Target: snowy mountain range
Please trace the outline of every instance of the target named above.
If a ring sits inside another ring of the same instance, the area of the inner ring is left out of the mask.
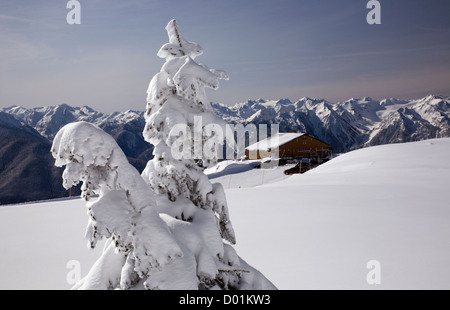
[[[144,165],[151,157],[152,146],[143,139],[142,133],[145,123],[143,112],[130,110],[123,112],[116,112],[109,114],[98,112],[87,106],[79,107],[72,107],[65,104],[60,105],[34,108],[29,109],[18,106],[14,106],[2,109],[0,111],[8,114],[12,116],[17,120],[34,129],[43,137],[50,141],[52,141],[58,130],[68,123],[79,121],[86,121],[95,124],[114,137],[132,163],[140,166]]]
[[[307,133],[330,144],[336,152],[345,152],[350,150],[367,146],[413,141],[450,136],[450,97],[430,95],[418,100],[403,100],[392,98],[379,101],[367,97],[360,99],[351,99],[344,102],[332,103],[322,99],[303,98],[293,103],[289,99],[276,100],[251,100],[228,107],[222,104],[212,104],[218,115],[230,123],[256,124],[279,124],[281,133],[292,130]]]
[[[143,140],[142,131],[145,123],[142,112],[128,111],[121,113],[104,114],[87,107],[72,107],[64,104],[61,105],[29,109],[17,106],[0,109],[0,205],[14,203],[63,197],[70,194],[75,195],[81,194],[79,188],[74,188],[70,193],[62,187],[62,169],[54,166],[54,160],[50,153],[51,143],[58,130],[68,123],[82,120],[94,123],[110,134],[117,142],[127,156],[129,162],[141,172],[144,168],[147,162],[152,156],[152,145]]]
[[[279,124],[280,132],[295,131],[307,133],[331,145],[336,154],[367,146],[414,141],[444,137],[450,137],[450,97],[430,95],[418,100],[385,99],[378,101],[367,97],[360,99],[351,99],[344,102],[333,103],[322,99],[303,98],[294,102],[287,99],[275,100],[250,100],[230,106],[218,103],[212,103],[213,108],[218,116],[232,124]],[[142,132],[145,125],[144,112],[131,110],[109,114],[98,112],[86,106],[74,107],[63,104],[54,106],[31,108],[16,106],[0,109],[0,204],[60,197],[67,194],[62,187],[59,170],[55,168],[49,151],[51,142],[60,128],[71,122],[84,120],[95,124],[113,136],[131,163],[141,172],[152,155],[153,146],[143,139]],[[17,184],[36,184],[35,189],[25,188]],[[40,165],[41,169],[36,169],[36,165]]]
[[[305,97],[292,103],[289,99],[271,100],[250,100],[230,106],[219,103],[212,103],[213,108],[218,116],[232,124],[279,124],[280,132],[295,131],[307,133],[332,145],[336,151],[343,152],[362,147],[375,145],[415,141],[433,138],[450,137],[450,97],[430,95],[418,100],[384,99],[380,101],[367,97],[360,99],[352,99],[342,102],[333,103],[323,99],[313,99]],[[148,160],[148,149],[152,147],[142,139],[142,131],[145,123],[142,111],[129,110],[124,112],[115,112],[111,114],[100,113],[86,106],[74,107],[63,104],[59,105],[29,109],[17,106],[0,109],[0,111],[11,115],[37,131],[44,137],[51,141],[58,130],[67,123],[84,120],[95,124],[113,136],[128,157],[137,158],[145,152],[145,159]]]
[[[23,122],[6,113],[0,112],[0,205],[27,201],[40,200],[68,195],[67,191],[61,186],[61,177],[62,169],[55,167],[53,158],[49,152],[51,143],[34,129]]]

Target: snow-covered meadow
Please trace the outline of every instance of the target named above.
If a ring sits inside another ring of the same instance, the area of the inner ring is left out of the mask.
[[[450,138],[418,142],[371,147],[344,154],[302,175],[284,176],[282,167],[272,170],[248,170],[230,175],[224,175],[211,181],[219,181],[224,185],[230,214],[237,240],[235,248],[241,258],[263,273],[278,289],[450,289],[450,205],[447,191],[450,178]],[[88,249],[84,234],[88,218],[84,201],[73,199],[29,204],[13,205],[0,208],[0,289],[70,289],[77,277],[86,275],[101,252],[101,244],[94,250]],[[368,284],[367,278],[375,273],[381,284]],[[380,263],[377,269],[367,264],[372,261]]]
[[[344,154],[302,175],[296,175],[279,182],[243,190],[231,189],[226,192],[237,237],[237,250],[258,268],[281,289],[450,289],[450,206],[448,192],[450,181],[450,139],[437,139],[419,142],[371,147]],[[374,269],[368,263],[374,260],[379,262],[379,284],[368,284],[367,277],[372,277]]]

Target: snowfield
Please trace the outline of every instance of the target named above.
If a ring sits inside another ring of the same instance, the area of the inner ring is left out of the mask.
[[[76,260],[79,264],[80,276],[85,276],[101,254],[103,248],[100,244],[93,250],[87,247],[88,242],[84,237],[88,216],[84,202],[78,199],[30,204],[13,205],[0,208],[0,233],[1,237],[0,248],[0,289],[69,289],[73,286],[71,273],[76,267],[72,266],[71,262]]]
[[[259,169],[236,171],[229,175],[224,174],[225,168],[220,169],[220,176],[210,182],[220,181],[224,185],[231,219],[237,238],[236,250],[243,259],[261,272],[280,289],[450,289],[450,206],[448,188],[450,181],[450,138],[443,138],[418,142],[370,147],[344,154],[302,175],[284,176],[282,166],[272,170]],[[87,248],[84,232],[88,218],[84,201],[75,199],[0,207],[0,289],[70,289],[74,278],[85,276],[102,251],[102,243],[94,251]],[[381,284],[370,284],[367,280],[375,271]],[[375,260],[380,264],[377,270],[367,263]]]
[[[236,249],[280,289],[450,289],[450,206],[448,192],[450,181],[450,139],[437,139],[419,142],[371,147],[347,153],[302,175],[295,175],[283,181],[244,190],[232,189],[227,191],[227,197],[237,237]],[[381,284],[368,285],[367,276],[372,270],[366,266],[371,259],[379,261]]]

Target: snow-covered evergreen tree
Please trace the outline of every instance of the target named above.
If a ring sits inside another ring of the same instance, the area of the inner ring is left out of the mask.
[[[112,137],[96,126],[86,122],[78,122],[66,125],[57,134],[53,142],[52,151],[57,166],[66,166],[63,175],[63,186],[68,189],[82,181],[82,197],[88,201],[93,194],[100,195],[95,201],[87,203],[89,217],[86,235],[90,247],[95,247],[99,239],[109,238],[103,254],[86,278],[85,277],[76,287],[101,289],[114,288],[130,288],[140,282],[145,288],[157,288],[161,285],[153,280],[153,275],[162,272],[166,266],[184,255],[177,241],[164,221],[160,218],[153,193],[134,167],[129,164],[123,152]]]
[[[186,41],[180,34],[175,20],[171,20],[166,27],[169,37],[169,43],[165,44],[158,52],[158,56],[167,59],[160,72],[154,76],[149,85],[147,101],[146,118],[146,126],[143,133],[145,139],[154,145],[154,157],[147,165],[143,173],[143,177],[157,194],[165,194],[172,201],[182,198],[188,199],[199,208],[210,208],[218,217],[221,233],[223,238],[233,244],[235,240],[234,232],[230,221],[223,189],[220,184],[211,184],[201,168],[197,165],[196,160],[202,160],[204,165],[208,166],[215,163],[217,159],[217,152],[207,152],[204,146],[212,139],[217,146],[224,140],[222,135],[208,135],[208,128],[221,127],[214,133],[223,132],[224,122],[214,114],[205,93],[205,87],[218,88],[218,80],[228,78],[224,71],[213,70],[197,63],[193,60],[204,52],[198,44]],[[189,218],[184,214],[178,214],[176,218]]]
[[[197,272],[200,288],[220,287],[224,289],[235,288],[273,288],[272,284],[261,275],[257,284],[248,279],[258,272],[240,260],[233,247],[229,245],[236,242],[234,231],[230,220],[225,193],[220,183],[212,184],[195,161],[202,160],[205,167],[216,163],[219,152],[210,150],[210,146],[222,143],[224,136],[217,133],[224,133],[225,123],[214,114],[205,92],[205,87],[217,89],[219,79],[229,79],[225,72],[208,68],[195,62],[195,58],[204,52],[198,44],[186,40],[180,35],[176,20],[171,20],[166,27],[170,42],[162,46],[157,55],[166,60],[159,73],[154,76],[149,85],[145,118],[146,124],[143,134],[145,139],[154,145],[154,158],[149,162],[142,174],[144,179],[158,196],[161,204],[165,206],[164,212],[196,228],[192,230],[199,233],[199,238],[205,240],[206,261],[201,256],[197,260]]]

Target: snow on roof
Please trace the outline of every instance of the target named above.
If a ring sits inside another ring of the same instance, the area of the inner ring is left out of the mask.
[[[273,149],[285,144],[293,140],[294,139],[304,135],[304,133],[279,133],[277,134],[272,136],[251,145],[245,149],[249,151],[262,150],[268,151],[269,149]]]

